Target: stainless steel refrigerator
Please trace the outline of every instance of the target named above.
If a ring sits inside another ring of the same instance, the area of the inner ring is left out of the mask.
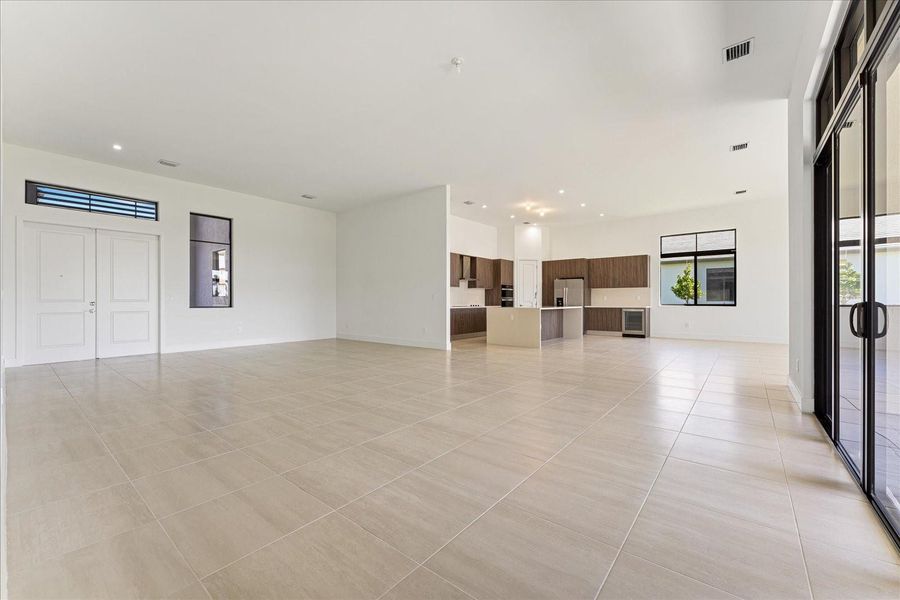
[[[571,279],[556,279],[554,282],[554,305],[559,306],[583,306],[585,295],[584,279],[580,278],[573,278]]]

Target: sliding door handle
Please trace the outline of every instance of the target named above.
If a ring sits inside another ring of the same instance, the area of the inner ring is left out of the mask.
[[[883,325],[879,331],[878,327],[876,322],[876,333],[874,337],[877,339],[884,337],[887,333],[889,324],[889,320],[887,308],[885,304],[879,302],[875,302],[876,310],[880,310],[883,315]]]
[[[849,314],[849,325],[851,332],[855,337],[860,338],[864,337],[864,329],[862,326],[861,317],[863,313],[863,302],[857,302],[851,306]]]

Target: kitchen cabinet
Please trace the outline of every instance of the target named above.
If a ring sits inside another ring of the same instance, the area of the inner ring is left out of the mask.
[[[500,275],[499,280],[499,285],[513,285],[514,277],[514,264],[512,260],[500,259],[495,260],[495,269],[499,268]]]
[[[486,332],[486,307],[464,307],[450,309],[451,325],[451,337],[455,336],[476,334]]]
[[[622,332],[622,308],[585,308],[585,329],[589,331],[597,331]]]
[[[585,280],[585,285],[586,289],[590,287],[588,284],[588,263],[587,259],[582,258],[578,259],[571,259],[544,261],[542,263],[542,306],[555,306],[554,289],[554,281],[557,279],[574,278],[581,278]]]
[[[493,277],[491,288],[487,288],[485,294],[485,304],[488,306],[501,306],[501,286],[507,285],[512,287],[513,283],[513,261],[504,259],[496,259],[492,261]]]
[[[462,274],[461,271],[461,255],[454,253],[450,253],[450,287],[459,287],[460,279]]]
[[[589,279],[591,288],[624,288],[649,287],[649,255],[634,255],[630,256],[595,258],[588,260]]]
[[[475,288],[492,289],[494,284],[493,279],[494,267],[493,260],[479,257],[473,257],[475,268]]]

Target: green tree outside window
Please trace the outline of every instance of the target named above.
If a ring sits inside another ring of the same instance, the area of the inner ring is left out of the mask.
[[[686,265],[684,269],[677,278],[675,283],[671,288],[672,293],[680,299],[684,300],[685,306],[691,304],[694,298],[696,288],[696,296],[698,300],[702,297],[703,292],[699,282],[695,280],[692,273],[692,269],[690,265]]]

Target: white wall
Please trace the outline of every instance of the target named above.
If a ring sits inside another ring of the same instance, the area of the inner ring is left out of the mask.
[[[143,173],[13,145],[4,145],[3,168],[2,280],[4,288],[2,349],[8,364],[17,363],[16,266],[17,223],[27,220],[155,234],[160,236],[160,294],[161,352],[167,352],[335,337],[336,274],[335,269],[336,219],[333,213]],[[189,309],[189,215],[192,211],[232,218],[234,305],[229,309]],[[159,222],[153,222],[30,205],[24,203],[26,179],[159,202]]]
[[[498,258],[498,231],[496,227],[480,223],[459,217],[451,215],[448,218],[448,240],[449,252],[492,259]]]
[[[651,336],[656,337],[782,343],[788,342],[788,260],[787,202],[786,198],[765,200],[755,199],[702,209],[613,221],[600,224],[551,228],[550,254],[553,259],[647,254],[651,256],[650,278],[651,288]],[[731,228],[737,229],[737,306],[659,306],[659,238],[663,235]]]
[[[337,220],[338,239],[337,258],[337,336],[341,338],[443,349],[449,349],[449,315],[447,300],[449,281],[448,239],[449,189],[442,186],[370,204],[339,214]]]
[[[795,63],[788,103],[788,155],[789,245],[789,385],[804,411],[812,412],[814,408],[814,395],[813,252],[813,155],[815,148],[813,99],[828,63],[827,57],[849,5],[846,1],[836,0],[831,3],[809,3],[801,44]]]

